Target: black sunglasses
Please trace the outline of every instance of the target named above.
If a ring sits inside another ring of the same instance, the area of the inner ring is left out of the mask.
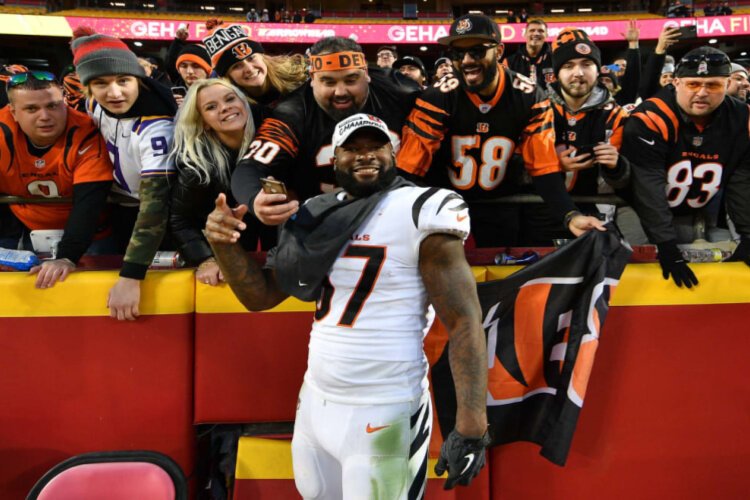
[[[467,53],[472,59],[477,60],[483,59],[486,55],[487,51],[492,48],[497,47],[497,44],[482,44],[466,48],[458,48],[452,47],[446,51],[446,55],[453,61],[462,61]]]
[[[51,81],[55,83],[56,79],[55,75],[49,72],[41,71],[30,71],[26,72],[14,74],[9,77],[6,83],[6,91],[14,87],[26,83],[31,78],[40,81]]]

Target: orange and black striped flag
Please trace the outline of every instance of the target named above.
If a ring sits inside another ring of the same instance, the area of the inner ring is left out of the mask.
[[[488,380],[487,413],[494,446],[517,441],[529,441],[541,445],[541,455],[558,465],[565,464],[584,399],[587,385],[612,292],[616,286],[632,251],[623,241],[613,226],[606,232],[592,231],[537,262],[503,280],[480,283],[478,288],[488,349]],[[432,367],[432,379],[439,422],[444,437],[454,428],[456,407],[455,392],[448,359],[448,349],[443,349],[442,354]]]

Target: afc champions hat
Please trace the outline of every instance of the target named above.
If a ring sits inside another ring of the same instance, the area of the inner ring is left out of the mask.
[[[373,115],[362,113],[358,113],[339,122],[335,127],[332,139],[332,144],[334,148],[342,146],[354,132],[366,128],[372,129],[381,133],[386,140],[390,142],[395,150],[395,146],[387,125],[379,118]]]

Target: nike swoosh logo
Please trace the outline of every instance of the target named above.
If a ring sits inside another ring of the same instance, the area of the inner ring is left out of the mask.
[[[78,155],[82,155],[86,153],[93,145],[90,145],[85,148],[81,149],[78,151]]]
[[[464,220],[468,217],[468,213],[467,215],[460,216],[462,215],[458,214],[457,215],[456,217],[458,222],[462,222]]]
[[[372,427],[368,422],[366,429],[367,434],[373,433],[391,426],[389,425]]]
[[[472,453],[471,454],[467,454],[464,458],[468,460],[466,465],[461,472],[460,475],[464,474],[471,466],[472,465],[474,460],[475,460],[475,455],[476,454]]]
[[[639,137],[642,141],[650,145],[654,145],[655,144],[655,140],[647,140],[642,137]]]

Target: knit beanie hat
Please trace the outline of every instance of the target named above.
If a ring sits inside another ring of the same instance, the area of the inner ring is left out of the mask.
[[[146,77],[145,72],[139,63],[136,55],[129,49],[125,43],[118,39],[110,36],[99,34],[88,35],[73,40],[71,46],[73,53],[76,70],[83,85],[87,85],[91,79],[103,76],[116,75],[131,75],[139,77]]]
[[[573,27],[567,27],[560,31],[558,35],[552,44],[552,57],[554,74],[557,75],[560,69],[567,61],[578,58],[587,58],[591,60],[596,64],[597,68],[601,68],[601,55],[600,50],[590,39],[584,31]]]
[[[188,44],[180,52],[177,58],[175,65],[177,69],[181,63],[185,61],[189,61],[194,63],[201,67],[209,76],[212,70],[211,59],[205,47],[205,46],[197,44]]]
[[[612,65],[601,66],[600,70],[599,79],[604,78],[609,78],[612,82],[614,88],[617,88],[619,85],[619,81],[614,68],[613,69]]]
[[[224,77],[232,65],[247,58],[256,53],[265,53],[261,44],[250,39],[241,25],[236,24],[225,27],[218,25],[210,34],[203,39],[206,49],[211,59],[213,68],[219,76]]]

